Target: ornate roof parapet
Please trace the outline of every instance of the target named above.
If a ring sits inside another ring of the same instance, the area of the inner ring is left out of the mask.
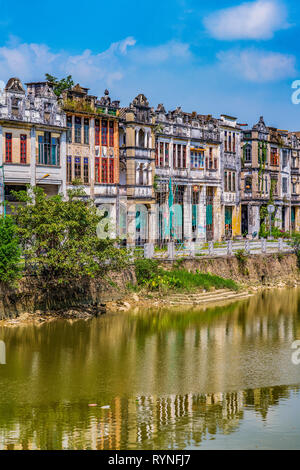
[[[139,94],[139,95],[135,97],[133,101],[130,103],[129,108],[126,108],[126,112],[130,112],[134,113],[135,119],[137,122],[142,123],[149,124],[153,124],[153,118],[155,114],[154,109],[149,107],[149,103],[147,99],[144,94]]]
[[[57,98],[50,84],[46,82],[33,82],[27,84],[27,94],[19,78],[10,78],[0,96],[0,118],[14,121],[22,121],[28,123],[42,124],[60,127],[65,127],[65,116],[59,105]]]

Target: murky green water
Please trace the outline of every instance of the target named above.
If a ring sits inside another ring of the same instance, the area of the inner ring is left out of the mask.
[[[72,322],[60,321],[40,325],[0,329],[0,338],[6,345],[6,365],[0,365],[0,449],[136,449],[277,448],[300,449],[300,366],[292,363],[292,343],[300,337],[300,290],[282,290],[263,294],[242,302],[203,311],[171,312],[154,311],[149,313],[112,315],[93,320]]]

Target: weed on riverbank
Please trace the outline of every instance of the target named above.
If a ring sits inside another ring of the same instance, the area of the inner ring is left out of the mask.
[[[156,260],[139,259],[135,261],[135,270],[137,282],[137,288],[146,288],[151,291],[158,291],[179,290],[190,291],[202,288],[204,290],[208,291],[214,289],[222,289],[226,288],[235,291],[239,289],[238,283],[230,279],[226,279],[209,273],[204,273],[197,270],[195,273],[189,271],[183,268],[176,267],[169,271],[163,269]]]

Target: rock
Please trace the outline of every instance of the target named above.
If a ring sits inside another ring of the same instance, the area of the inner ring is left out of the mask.
[[[139,302],[139,297],[135,292],[132,296],[132,297],[135,302]]]

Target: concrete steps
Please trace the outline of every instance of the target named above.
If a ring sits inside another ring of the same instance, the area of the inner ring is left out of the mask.
[[[220,290],[204,293],[183,294],[179,294],[171,295],[167,301],[169,305],[175,306],[186,305],[184,306],[192,305],[190,306],[198,305],[202,305],[206,303],[210,303],[221,302],[229,300],[241,300],[250,296],[247,292],[242,292],[238,293],[224,289]]]

